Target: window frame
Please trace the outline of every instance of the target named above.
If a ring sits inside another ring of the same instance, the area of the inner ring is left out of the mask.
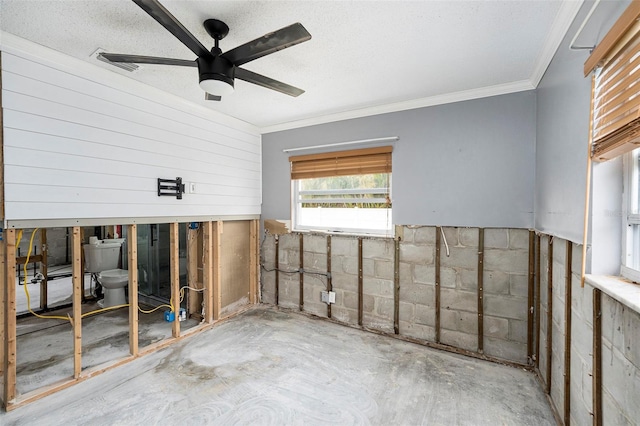
[[[638,190],[640,173],[640,147],[624,155],[623,162],[623,177],[622,218],[622,255],[620,271],[620,275],[635,282],[640,282],[640,270],[628,265],[632,264],[634,254],[639,257],[640,253],[640,247],[634,247],[633,226],[640,226],[640,215]]]
[[[342,234],[384,237],[393,237],[395,232],[393,222],[391,222],[390,226],[387,230],[361,228],[337,227],[325,228],[316,226],[302,225],[298,222],[301,214],[300,190],[299,188],[301,179],[290,179],[291,187],[291,207],[292,231],[313,232],[317,232],[334,234]],[[392,181],[393,173],[389,171],[389,183],[388,190],[389,197],[392,201]],[[388,209],[393,219],[393,202]]]

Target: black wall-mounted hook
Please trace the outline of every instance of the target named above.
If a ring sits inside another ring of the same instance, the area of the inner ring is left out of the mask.
[[[178,199],[182,199],[182,195],[185,191],[185,186],[182,182],[182,177],[178,177],[174,180],[157,178],[157,186],[158,196],[174,196]]]

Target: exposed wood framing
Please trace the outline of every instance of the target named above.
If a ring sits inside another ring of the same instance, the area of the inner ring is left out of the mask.
[[[541,302],[540,298],[541,294],[541,239],[540,235],[536,235],[536,261],[535,292],[535,360],[535,367],[539,369],[540,347],[540,310]]]
[[[249,294],[250,304],[256,304],[259,300],[258,292],[259,284],[259,276],[260,272],[259,265],[260,254],[259,239],[259,220],[255,219],[251,221],[250,230],[250,244],[251,248],[250,259],[250,296]]]
[[[129,309],[129,340],[130,354],[137,357],[139,353],[138,336],[138,275],[137,242],[137,224],[128,225],[127,239],[128,238],[127,246],[128,266],[128,278],[129,282],[128,287]]]
[[[299,310],[303,312],[304,306],[304,273],[300,272],[299,275]],[[300,233],[299,236],[299,270],[302,271],[304,270],[304,234]]]
[[[546,393],[550,394],[551,389],[552,359],[552,337],[553,333],[552,314],[553,290],[553,237],[549,235],[548,244],[548,259],[547,282],[547,319],[546,364],[546,373],[545,377]]]
[[[74,371],[73,376],[75,379],[79,378],[82,370],[82,295],[83,291],[82,282],[82,277],[83,273],[81,260],[82,246],[80,227],[73,227],[72,254],[72,270],[73,292],[72,301],[73,299],[73,324],[74,346]]]
[[[214,249],[213,226],[212,221],[202,222],[203,232],[203,282],[205,290],[203,298],[204,300],[205,322],[208,323],[213,323],[213,308],[214,304],[213,300],[214,274]]]
[[[360,236],[358,239],[358,325],[363,326],[363,241]]]
[[[435,258],[435,328],[435,342],[440,344],[440,332],[441,326],[440,321],[441,317],[440,308],[441,304],[440,295],[440,271],[441,243],[441,228],[436,226],[435,230],[436,234],[435,239],[435,251],[436,249]]]
[[[5,272],[6,276],[5,287],[5,308],[4,312],[5,318],[4,363],[4,398],[5,408],[16,399],[16,384],[17,352],[16,329],[16,293],[15,289],[16,275],[16,266],[15,262],[16,254],[16,231],[13,229],[7,229],[4,234],[5,248]]]
[[[40,310],[45,311],[48,305],[48,284],[47,280],[48,272],[48,255],[47,236],[47,232],[45,227],[40,230],[41,250],[41,272],[44,278],[40,281]]]
[[[274,261],[275,277],[275,305],[278,306],[279,304],[279,235],[274,235],[275,245],[275,257]]]
[[[201,306],[202,306],[201,293],[190,289],[193,288],[198,289],[202,288],[202,283],[199,282],[198,277],[198,228],[194,229],[189,225],[187,228],[187,283],[190,288],[184,292],[189,295],[188,300],[187,308],[189,316],[195,316],[200,318]]]
[[[567,239],[566,244],[565,275],[565,334],[564,379],[564,425],[570,425],[570,394],[571,388],[570,384],[571,376],[571,331],[572,309],[572,253],[573,243]]]
[[[328,235],[326,240],[327,250],[327,291],[333,291],[331,273],[332,269],[331,266],[331,235]],[[330,302],[327,306],[327,317],[330,318],[332,317],[331,306]]]
[[[527,339],[527,354],[529,363],[533,365],[534,359],[534,317],[535,315],[534,300],[535,270],[535,232],[531,230],[529,232],[529,245],[528,284],[528,304]]]
[[[171,294],[171,304],[174,310],[175,318],[172,324],[172,335],[175,339],[180,336],[180,323],[179,319],[180,301],[179,263],[179,224],[174,222],[175,223],[170,223],[170,272]]]
[[[400,333],[399,328],[399,313],[400,291],[400,237],[396,236],[394,240],[394,332],[397,336]],[[396,231],[396,235],[398,235],[398,231]]]
[[[222,307],[222,294],[221,290],[222,286],[221,255],[222,240],[221,235],[223,232],[223,221],[216,221],[213,225],[213,263],[212,261],[213,287],[212,291],[213,299],[213,320],[219,320],[220,318]]]
[[[593,355],[592,378],[592,404],[593,426],[602,426],[603,422],[602,403],[602,307],[602,292],[598,289],[593,289]]]
[[[478,320],[478,352],[483,354],[484,350],[484,308],[483,287],[484,265],[484,229],[479,227],[478,257],[477,286],[477,298]]]

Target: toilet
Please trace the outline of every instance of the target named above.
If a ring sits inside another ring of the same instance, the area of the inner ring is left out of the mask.
[[[124,239],[115,239],[99,240],[95,237],[91,237],[89,243],[83,246],[85,257],[85,270],[96,275],[97,281],[102,285],[104,292],[104,299],[98,302],[99,306],[104,308],[126,304],[125,289],[128,283],[128,270],[118,269],[118,263],[121,249]]]

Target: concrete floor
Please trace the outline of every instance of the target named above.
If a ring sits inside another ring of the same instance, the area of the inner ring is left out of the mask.
[[[9,413],[0,413],[0,424],[76,425],[95,424],[123,425],[136,424],[231,424],[282,425],[286,424],[473,425],[555,425],[552,412],[533,374],[522,370],[464,357],[306,317],[259,306],[213,328],[176,344]]]

